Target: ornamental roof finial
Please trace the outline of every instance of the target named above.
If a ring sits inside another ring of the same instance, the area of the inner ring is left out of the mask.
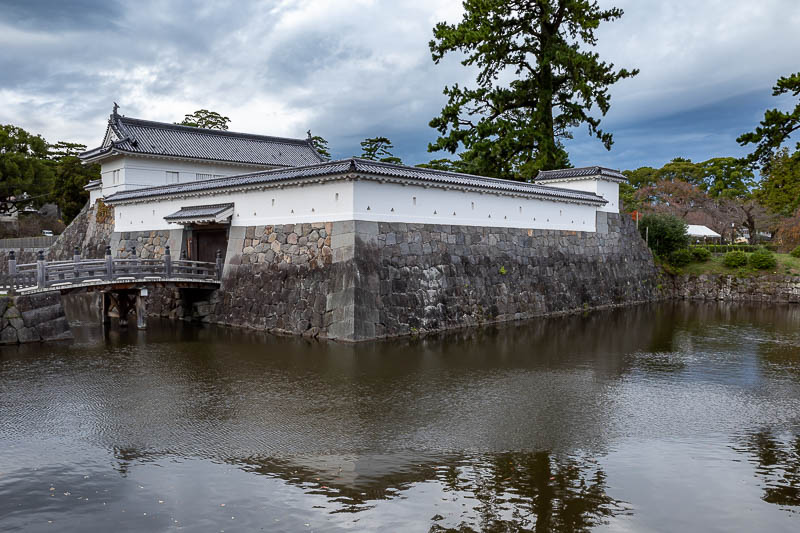
[[[311,130],[309,128],[308,132],[307,130],[308,140],[311,140],[312,138]]]
[[[113,112],[112,110],[112,115],[116,116],[118,115],[118,111],[119,105],[115,102],[114,101]]]

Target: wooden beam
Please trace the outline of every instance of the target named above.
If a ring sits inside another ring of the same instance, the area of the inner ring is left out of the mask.
[[[147,328],[146,319],[146,296],[141,293],[146,291],[140,290],[136,295],[136,304],[137,326],[140,330]]]
[[[101,304],[102,324],[110,324],[111,295],[107,292],[102,292],[98,295],[100,296]]]

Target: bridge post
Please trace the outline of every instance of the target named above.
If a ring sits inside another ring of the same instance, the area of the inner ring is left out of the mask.
[[[187,260],[187,254],[186,249],[182,250],[180,256],[180,260],[184,261]],[[184,268],[183,272],[181,273],[186,274],[186,277],[191,277],[192,272],[191,268]],[[187,267],[187,264],[182,266]]]
[[[74,270],[73,279],[76,280],[80,277],[79,266],[81,259],[80,250],[78,246],[75,246],[73,256],[74,266]]]
[[[115,299],[118,312],[119,316],[119,325],[123,327],[127,326],[128,322],[127,317],[129,313],[130,309],[130,305],[129,294],[126,292],[118,292]]]
[[[130,264],[129,270],[127,273],[127,275],[138,277],[138,271],[137,264],[135,260],[137,256],[136,255],[136,249],[134,245],[130,249],[130,259],[132,260]]]
[[[217,280],[222,280],[222,275],[224,264],[223,258],[222,257],[222,253],[220,249],[217,249],[216,254],[216,274]]]
[[[109,281],[113,279],[113,258],[111,253],[111,249],[110,245],[106,247],[105,257],[106,275],[106,279]]]
[[[141,330],[146,329],[146,301],[147,289],[140,289],[136,296],[136,308],[137,324],[137,328]]]
[[[165,248],[165,252],[163,257],[165,265],[164,268],[165,278],[170,278],[172,275],[172,264],[170,247],[168,244]]]
[[[102,322],[104,324],[110,324],[110,319],[111,297],[110,293],[106,291],[102,291],[100,294],[101,300]]]
[[[46,287],[46,262],[43,250],[39,250],[37,258],[37,288],[42,289]]]
[[[9,281],[9,295],[13,295],[15,290],[17,278],[17,263],[15,253],[13,249],[9,253],[8,265]]]

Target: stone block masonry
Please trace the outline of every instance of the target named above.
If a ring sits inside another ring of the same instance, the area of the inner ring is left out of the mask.
[[[448,329],[655,300],[661,298],[658,269],[654,265],[651,253],[628,220],[616,214],[598,213],[598,232],[585,232],[392,223],[379,223],[357,234],[358,250],[356,260],[362,283],[355,299],[358,305],[356,338],[393,336]]]
[[[709,300],[751,302],[761,302],[773,304],[786,303],[800,303],[800,276],[769,274],[757,276],[709,275],[682,275],[672,277],[670,287],[672,298],[690,300]]]
[[[227,253],[228,260],[221,289],[207,301],[191,303],[204,321],[271,331],[354,341],[405,335],[662,299],[658,269],[632,222],[616,214],[602,214],[603,233],[355,221],[232,228]]]
[[[333,261],[332,236],[334,224],[322,222],[268,226],[232,227],[229,237],[226,264],[222,287],[208,302],[193,302],[193,309],[204,321],[262,329],[278,333],[303,334],[309,336],[327,336],[328,329],[334,319],[333,309],[329,308],[327,296],[330,292],[337,292],[347,275],[347,265]]]
[[[30,295],[12,296],[0,296],[0,341],[1,345],[46,341],[71,339],[72,335],[61,302],[60,293],[39,293]]]
[[[182,229],[175,230],[162,230],[131,232],[114,233],[111,238],[110,244],[113,256],[124,259],[130,258],[133,249],[137,257],[148,259],[161,259],[165,252],[166,246],[170,246],[172,257],[178,258],[183,246]]]

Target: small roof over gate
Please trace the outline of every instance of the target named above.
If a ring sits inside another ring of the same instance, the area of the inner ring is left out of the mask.
[[[202,224],[226,222],[232,216],[234,205],[233,203],[219,204],[182,207],[179,211],[163,217],[168,222],[186,225],[191,224]]]

